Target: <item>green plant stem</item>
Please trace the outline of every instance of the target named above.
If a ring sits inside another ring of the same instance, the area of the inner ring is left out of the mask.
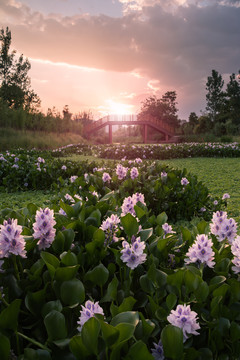
[[[221,254],[224,249],[226,245],[226,241],[227,240],[223,241],[221,246],[219,250],[219,254]]]
[[[51,350],[49,348],[37,341],[19,332],[17,332],[17,335],[20,336],[26,340],[27,340],[33,344],[44,350],[51,352]]]
[[[20,279],[18,267],[16,259],[16,255],[12,255],[12,257],[14,268],[15,274],[18,281],[20,281]]]

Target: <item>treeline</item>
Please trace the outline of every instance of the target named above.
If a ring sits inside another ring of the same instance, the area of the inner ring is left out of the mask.
[[[45,131],[43,132],[59,132],[57,133],[71,132],[82,135],[82,131],[84,124],[92,122],[91,113],[85,112],[80,113],[72,118],[72,114],[66,111],[67,107],[66,105],[63,110],[62,115],[53,108],[48,110],[46,115],[41,112],[37,111],[28,111],[22,107],[15,109],[10,108],[1,98],[0,101],[0,127],[5,128],[10,128],[20,130]]]
[[[238,74],[232,73],[226,86],[221,74],[214,70],[212,70],[212,74],[208,77],[206,85],[206,109],[203,111],[201,116],[197,116],[195,112],[190,113],[188,121],[182,121],[181,124],[182,131],[185,135],[198,134],[212,134],[216,136],[233,135],[240,135],[240,70]]]

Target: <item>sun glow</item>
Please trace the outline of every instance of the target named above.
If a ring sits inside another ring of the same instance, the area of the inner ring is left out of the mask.
[[[110,114],[123,115],[132,114],[133,110],[133,105],[121,103],[115,102],[112,100],[108,100],[106,101],[107,105],[107,112]]]

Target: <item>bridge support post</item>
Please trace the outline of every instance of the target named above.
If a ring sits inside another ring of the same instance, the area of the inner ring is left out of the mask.
[[[109,143],[112,144],[112,126],[113,125],[109,124]]]
[[[165,134],[165,141],[168,141],[169,139],[169,135],[167,134]]]
[[[144,143],[147,143],[147,126],[148,125],[144,124]]]

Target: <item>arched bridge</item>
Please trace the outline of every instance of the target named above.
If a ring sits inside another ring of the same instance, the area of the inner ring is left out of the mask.
[[[90,124],[84,127],[84,134],[88,137],[93,133],[102,128],[109,125],[109,143],[112,143],[112,125],[140,125],[144,126],[144,143],[147,143],[147,133],[148,127],[152,127],[157,131],[163,134],[166,142],[175,136],[175,130],[173,126],[161,120],[150,115],[145,116],[144,118],[138,119],[137,115],[125,115],[121,116],[117,115],[108,115],[96,121],[94,121]]]

